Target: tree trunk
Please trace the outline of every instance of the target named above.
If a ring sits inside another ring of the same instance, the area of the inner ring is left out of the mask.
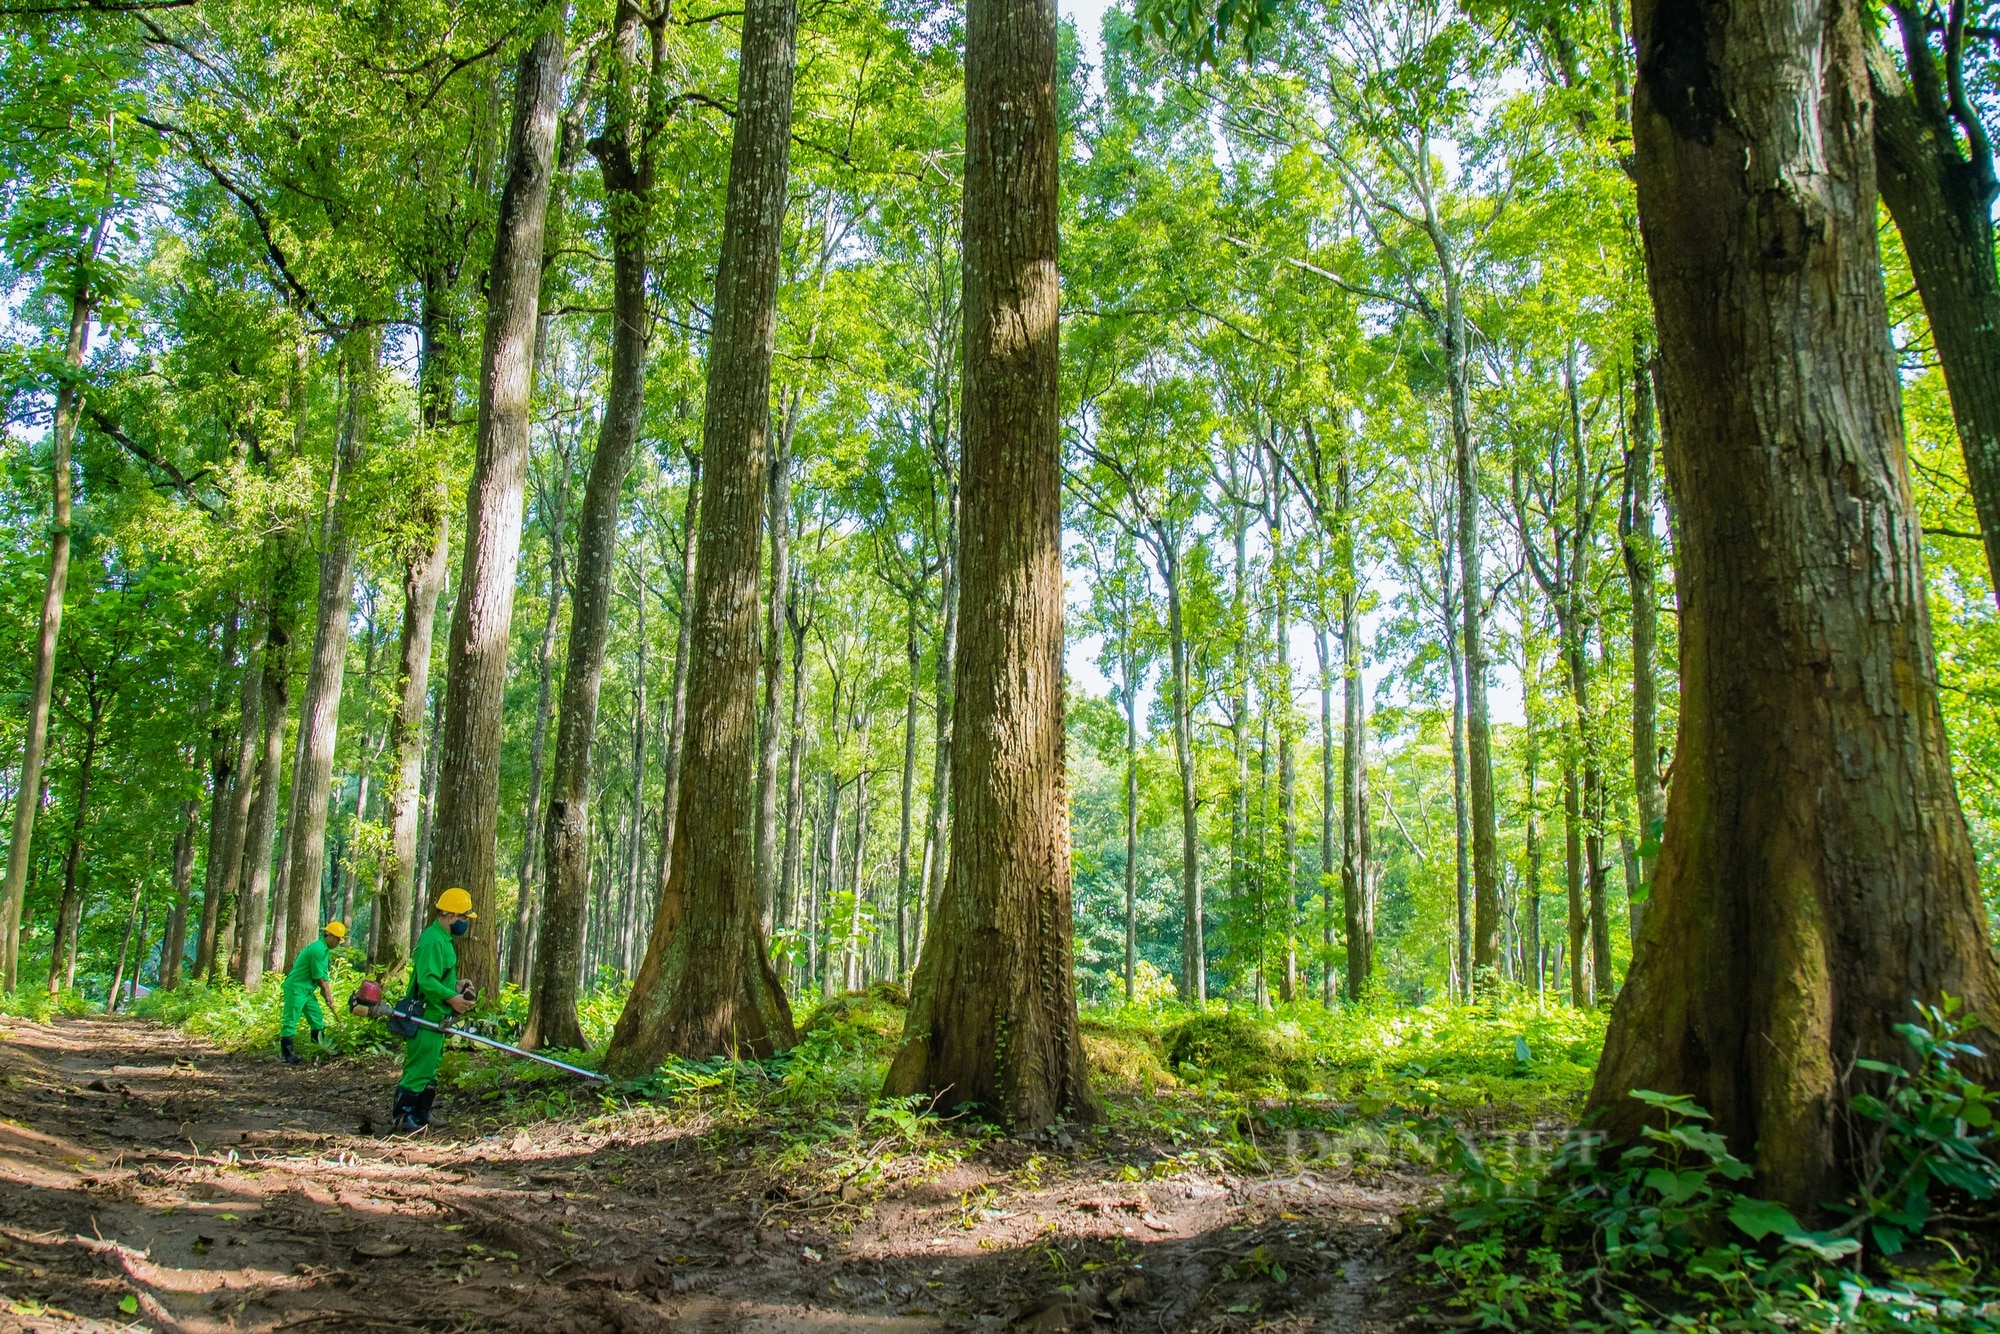
[[[1367,773],[1367,707],[1360,635],[1358,571],[1352,573],[1341,594],[1341,642],[1343,690],[1343,755],[1341,785],[1341,891],[1347,946],[1347,995],[1350,1002],[1363,1000],[1371,983],[1375,944],[1374,907],[1371,881],[1370,830]]]
[[[548,587],[544,625],[537,653],[537,706],[531,743],[529,785],[524,814],[522,846],[517,871],[518,894],[508,965],[508,981],[519,988],[527,986],[532,945],[530,930],[534,918],[536,898],[534,871],[538,858],[548,734],[553,704],[553,653],[559,627],[563,594],[562,553],[568,477],[566,456],[556,483],[555,510],[549,526]]]
[[[788,573],[789,483],[790,445],[797,414],[794,406],[779,435],[769,469],[767,515],[770,538],[770,586],[766,593],[761,707],[758,732],[755,855],[755,875],[761,928],[767,940],[774,926],[779,876],[777,833],[777,780],[782,738],[780,729],[784,643],[783,619]]]
[[[803,812],[803,756],[805,739],[803,725],[804,681],[805,669],[803,651],[807,624],[795,611],[796,597],[790,597],[787,606],[787,619],[792,639],[790,664],[791,688],[784,851],[780,895],[787,921],[796,926]]]
[[[1679,756],[1652,900],[1632,972],[1614,1010],[1589,1105],[1616,1140],[1632,1139],[1646,1110],[1626,1095],[1634,1087],[1691,1095],[1757,1173],[1757,1192],[1810,1215],[1845,1192],[1853,1165],[1840,1130],[1852,1059],[1902,1060],[1907,1048],[1892,1027],[1949,992],[1989,1025],[2000,1010],[2000,989],[1970,840],[1955,794],[1938,702],[1918,529],[1905,470],[1900,398],[1880,278],[1862,10],[1830,0],[1769,0],[1708,13],[1637,0],[1635,22],[1640,73],[1633,117],[1639,205],[1658,326],[1667,472],[1682,531],[1676,550],[1683,672]],[[1968,1060],[1967,1074],[1991,1083],[1994,1061]]]
[[[963,634],[956,683],[950,863],[933,930],[926,939],[903,1041],[886,1082],[888,1097],[933,1090],[952,1103],[973,1102],[1008,1125],[1038,1129],[1060,1118],[1094,1122],[1101,1113],[1088,1083],[1073,983],[1068,813],[1065,795],[1062,668],[1061,453],[1058,387],[1056,16],[1054,0],[971,0],[966,13],[966,152],[964,193]]]
[[[345,396],[320,535],[319,576],[314,642],[302,699],[288,825],[289,898],[286,948],[281,960],[287,968],[298,951],[317,937],[333,757],[336,741],[352,610],[356,544],[345,515],[348,480],[364,452],[381,344],[380,326],[367,326],[344,339]]]
[[[523,52],[518,62],[506,182],[499,202],[483,345],[474,469],[468,490],[464,551],[451,629],[428,886],[467,888],[482,926],[459,945],[460,976],[488,994],[497,984],[495,866],[503,698],[511,646],[511,624],[520,540],[543,242],[563,71],[563,14],[561,8]]]
[[[1469,784],[1467,670],[1459,636],[1452,633],[1447,612],[1445,635],[1453,687],[1452,750],[1454,824],[1455,930],[1451,969],[1453,994],[1460,1000],[1469,1000],[1473,990],[1473,858],[1474,818],[1468,798]]]
[[[373,963],[386,968],[399,967],[407,957],[413,918],[416,914],[415,885],[419,859],[418,838],[425,753],[424,723],[427,710],[435,615],[448,565],[447,521],[441,505],[430,528],[432,542],[406,552],[403,574],[403,615],[397,673],[398,701],[388,736],[394,780],[388,803],[391,838],[391,866],[377,914]]]
[[[1199,813],[1192,741],[1192,685],[1178,555],[1162,539],[1157,551],[1168,598],[1168,621],[1174,738],[1179,779],[1182,834],[1182,966],[1178,990],[1181,1003],[1199,1005],[1207,1001]]]
[[[173,906],[162,941],[162,954],[157,981],[163,990],[177,986],[180,978],[181,956],[185,950],[185,936],[196,842],[198,835],[200,802],[190,798],[183,806],[182,826],[177,835],[172,855],[172,880]]]
[[[649,317],[646,305],[648,254],[645,221],[653,182],[647,147],[649,68],[647,25],[635,0],[619,0],[606,79],[606,129],[589,147],[600,162],[607,202],[614,261],[612,371],[608,397],[579,513],[570,630],[544,834],[545,860],[541,925],[533,987],[521,1045],[579,1049],[586,1045],[575,1010],[579,984],[579,946],[587,907],[592,761],[604,656],[617,567],[616,553],[622,490],[643,418]],[[633,777],[635,812],[641,775],[635,762]],[[634,726],[644,726],[641,699]],[[640,834],[635,816],[631,836]]]
[[[244,850],[242,905],[239,914],[241,937],[237,980],[247,991],[259,988],[265,967],[265,934],[272,902],[271,885],[279,799],[283,785],[284,735],[289,708],[290,662],[286,579],[273,580],[273,602],[265,638],[260,719],[263,730],[262,756]]]
[[[1137,863],[1139,789],[1138,784],[1136,702],[1137,688],[1136,671],[1128,652],[1123,658],[1122,691],[1126,714],[1124,918],[1124,985],[1127,1004],[1135,1000]],[[1130,627],[1128,623],[1126,630],[1129,644]]]
[[[51,947],[51,960],[46,989],[52,996],[73,979],[76,942],[81,910],[80,866],[90,807],[90,799],[104,706],[100,696],[93,691],[90,697],[81,757],[78,762],[76,795],[74,801],[69,844],[64,859],[64,880]],[[65,971],[64,962],[66,957],[71,961]]]
[[[1463,294],[1450,263],[1440,265],[1446,276],[1446,354],[1458,499],[1456,527],[1463,637],[1462,656],[1466,779],[1470,800],[1472,907],[1470,970],[1461,978],[1464,995],[1471,995],[1480,970],[1491,970],[1497,963],[1499,912],[1499,863],[1484,629],[1484,598],[1479,547],[1480,496],[1477,445],[1473,438],[1468,398],[1470,352]]]
[[[4,889],[0,889],[0,966],[5,967],[0,990],[16,991],[21,919],[45,755],[59,633],[64,606],[71,541],[72,495],[72,447],[83,396],[81,379],[69,379],[58,390],[50,434],[52,449],[52,501],[49,560],[35,651],[24,752],[19,777]],[[74,372],[82,368],[95,298],[88,285],[88,266],[95,260],[105,225],[100,219],[79,261],[71,298],[65,364]]]
[[[908,681],[905,708],[903,756],[901,771],[900,808],[895,909],[896,925],[896,977],[900,982],[910,977],[908,915],[918,703],[917,683],[921,664],[921,653],[917,630],[916,602],[909,605],[906,650]]]
[[[2000,600],[2000,272],[1996,271],[1992,205],[2000,189],[1981,115],[1961,98],[1955,103],[1937,73],[1924,16],[1908,3],[1891,3],[1903,32],[1909,79],[1896,69],[1879,41],[1869,39],[1867,57],[1874,101],[1874,142],[1881,195],[1896,224],[1920,294],[1944,376],[1984,547],[1994,596]]]
[[[687,731],[669,881],[650,934],[647,952],[607,1052],[606,1069],[624,1076],[644,1073],[670,1052],[695,1059],[744,1050],[766,1053],[795,1041],[789,1006],[764,949],[756,887],[755,697],[759,649],[757,592],[769,463],[769,395],[784,222],[795,72],[796,0],[749,0],[744,18],[737,108],[712,324],[703,442],[708,494],[703,499],[691,627]]]
[[[698,551],[698,528],[701,487],[701,454],[689,454],[690,475],[684,510],[675,666],[666,732],[661,814],[661,837],[657,852],[655,881],[659,904],[671,906],[655,910],[680,913],[679,900],[667,900],[679,805],[679,792],[687,719],[687,681],[692,629],[691,611]]]
[[[1542,949],[1540,905],[1542,858],[1538,819],[1537,790],[1539,742],[1531,730],[1527,737],[1526,796],[1524,814],[1524,835],[1525,873],[1522,894],[1522,908],[1525,918],[1523,951],[1525,964],[1533,973],[1533,991],[1538,998],[1546,992],[1541,957]]]
[[[241,911],[239,894],[242,887],[246,843],[250,835],[260,730],[264,648],[260,646],[245,658],[239,682],[237,749],[226,817],[226,830],[219,843],[211,843],[211,858],[220,857],[221,865],[208,871],[208,892],[217,902],[213,922],[205,901],[202,926],[206,955],[198,953],[197,976],[213,984],[227,972],[233,975]],[[267,596],[276,589],[275,582],[267,585]]]
[[[196,958],[193,976],[198,979],[206,977],[213,955],[216,931],[220,916],[221,860],[229,840],[228,817],[234,771],[224,701],[230,672],[236,669],[242,607],[240,599],[234,600],[223,630],[219,670],[212,687],[210,710],[210,798],[202,909],[196,925]],[[187,924],[183,913],[175,925],[170,925],[169,936],[174,949],[163,954],[160,984],[164,990],[178,986],[182,978]]]
[[[1642,850],[1659,839],[1664,817],[1665,793],[1659,778],[1656,680],[1658,545],[1653,523],[1653,471],[1656,438],[1651,349],[1643,339],[1635,339],[1632,416],[1620,518],[1621,547],[1631,600],[1631,748],[1636,813],[1641,851],[1637,879],[1642,888],[1651,879],[1653,858]],[[1644,901],[1636,899],[1629,905],[1631,938],[1636,942],[1643,921]]]

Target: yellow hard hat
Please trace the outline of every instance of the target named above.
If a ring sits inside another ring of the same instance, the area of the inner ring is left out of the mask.
[[[348,930],[338,919],[327,923],[322,929],[324,934],[329,935],[338,940],[344,940]]]
[[[472,912],[473,901],[467,890],[457,887],[445,889],[436,902],[436,909],[441,912],[457,914],[476,919],[476,914]]]

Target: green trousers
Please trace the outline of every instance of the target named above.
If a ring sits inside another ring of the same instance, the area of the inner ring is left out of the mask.
[[[417,1034],[406,1041],[403,1072],[398,1086],[405,1091],[416,1093],[434,1085],[445,1046],[444,1034],[427,1029],[420,1029]]]
[[[310,984],[295,984],[288,981],[283,988],[283,1009],[280,1033],[281,1037],[293,1037],[298,1033],[302,1013],[307,1019],[309,1030],[316,1032],[324,1029],[326,1020],[317,996],[317,987]]]

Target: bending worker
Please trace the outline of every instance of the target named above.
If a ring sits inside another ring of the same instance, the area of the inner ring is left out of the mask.
[[[302,1014],[308,1022],[311,1037],[315,1044],[320,1043],[326,1020],[314,989],[324,996],[327,1009],[335,1008],[329,980],[330,949],[341,944],[347,934],[344,924],[336,920],[326,923],[319,937],[299,951],[283,983],[283,1007],[280,1033],[282,1058],[287,1065],[300,1063],[294,1045]]]
[[[469,984],[462,986],[458,977],[455,939],[465,936],[475,918],[469,893],[461,887],[447,888],[436,901],[436,918],[420,935],[412,960],[411,997],[422,1002],[426,1018],[442,1023],[448,1011],[455,1016],[473,1008],[476,999]],[[421,1028],[406,1041],[403,1074],[397,1088],[392,1114],[393,1129],[407,1133],[431,1124],[436,1078],[445,1044],[443,1033]]]

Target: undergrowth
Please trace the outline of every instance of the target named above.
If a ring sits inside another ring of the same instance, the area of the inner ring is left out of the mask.
[[[2000,1097],[1964,1076],[1956,1062],[1979,1054],[1963,1040],[1973,1025],[1949,999],[1899,1028],[1910,1048],[1908,1066],[1858,1060],[1849,1111],[1861,1180],[1853,1195],[1831,1207],[1821,1227],[1808,1227],[1782,1205],[1752,1193],[1753,1168],[1733,1155],[1704,1110],[1685,1097],[1635,1089],[1655,1121],[1640,1144],[1610,1151],[1590,1132],[1562,1135],[1551,1149],[1531,1138],[1481,1144],[1469,1136],[1460,1142],[1458,1185],[1447,1201],[1450,1236],[1423,1257],[1451,1290],[1452,1323],[1507,1330],[1810,1331],[1863,1330],[2000,1331],[2000,1289],[1989,1282],[1958,1207],[1986,1203],[2000,1193],[1995,1114]]]
[[[57,1016],[79,1016],[101,1012],[101,1006],[78,990],[66,989],[52,994],[37,985],[13,992],[0,992],[0,1017],[20,1018],[36,1022],[45,1022]]]

